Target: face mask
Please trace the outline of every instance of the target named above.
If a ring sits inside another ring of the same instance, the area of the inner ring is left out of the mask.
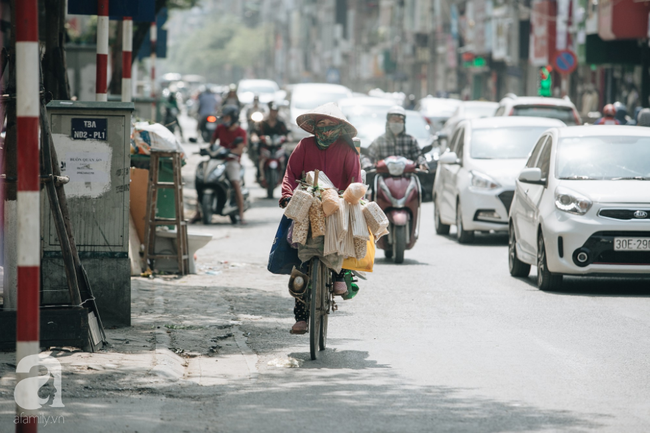
[[[345,125],[343,124],[339,124],[335,125],[319,127],[315,127],[314,131],[314,135],[316,136],[318,146],[322,149],[326,149],[339,138],[339,136]]]
[[[388,122],[388,127],[391,132],[395,135],[398,135],[404,131],[404,124],[402,123],[392,122]]]

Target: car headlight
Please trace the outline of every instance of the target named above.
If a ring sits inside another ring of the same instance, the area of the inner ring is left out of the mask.
[[[406,162],[406,158],[397,158],[399,159],[391,160],[387,161],[386,165],[391,176],[401,176],[405,170]]]
[[[589,198],[570,189],[562,187],[557,187],[555,191],[555,204],[556,208],[562,211],[579,215],[583,215],[587,213],[593,204]]]
[[[487,175],[473,170],[470,171],[471,183],[471,187],[478,189],[482,189],[487,190],[495,189],[501,187],[501,185],[493,179]]]

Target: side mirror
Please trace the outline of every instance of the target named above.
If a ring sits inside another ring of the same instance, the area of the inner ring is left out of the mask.
[[[198,141],[199,140],[195,137],[190,137],[189,140],[190,143],[197,143]]]
[[[428,153],[433,149],[433,145],[430,144],[422,148],[420,153],[423,155]]]
[[[531,168],[526,168],[521,171],[519,175],[518,180],[521,182],[535,184],[545,184],[545,182],[542,178],[542,172],[540,168],[535,167]]]
[[[459,164],[458,157],[455,152],[447,152],[440,156],[439,160],[439,164]]]

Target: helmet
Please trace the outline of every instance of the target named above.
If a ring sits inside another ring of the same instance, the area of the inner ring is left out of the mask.
[[[608,104],[604,106],[603,111],[603,115],[606,116],[612,117],[615,116],[617,110],[616,109],[613,104]]]
[[[406,117],[406,112],[404,108],[398,105],[395,105],[390,108],[387,114],[387,119],[392,115],[398,115],[405,119]]]
[[[279,107],[277,103],[273,101],[272,101],[268,103],[269,110],[272,111],[278,111],[279,109]]]
[[[237,106],[233,105],[227,105],[223,107],[222,112],[222,117],[226,116],[230,116],[231,120],[230,121],[226,126],[230,127],[231,126],[239,120],[239,109]]]
[[[237,85],[233,83],[231,83],[228,88],[229,91],[237,91]]]

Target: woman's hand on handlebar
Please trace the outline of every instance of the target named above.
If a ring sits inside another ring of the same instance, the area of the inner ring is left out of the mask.
[[[280,208],[286,208],[287,205],[290,200],[291,200],[291,196],[285,196],[287,197],[283,197],[279,200],[279,204]]]

